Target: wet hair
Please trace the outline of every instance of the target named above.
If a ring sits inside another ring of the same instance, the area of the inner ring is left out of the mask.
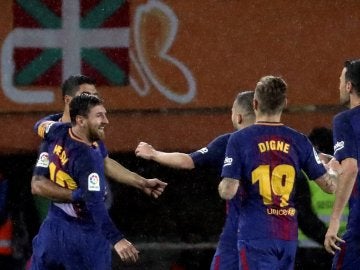
[[[351,83],[358,96],[360,96],[360,59],[356,59],[358,60],[349,60],[345,61],[344,66],[346,68],[345,77],[345,81]]]
[[[251,115],[255,117],[255,115],[253,107],[254,91],[244,91],[239,93],[238,93],[237,97],[236,95],[235,103],[239,110],[241,109],[245,115]]]
[[[83,93],[78,96],[75,96],[71,101],[69,105],[71,122],[74,126],[76,123],[76,116],[81,115],[79,116],[87,117],[91,109],[96,106],[101,105],[103,104],[103,100],[101,99],[97,96],[86,93]]]
[[[84,75],[78,74],[80,75],[73,75],[66,79],[62,85],[61,90],[62,88],[62,95],[63,97],[66,95],[73,97],[74,97],[76,93],[79,89],[80,85],[85,84],[95,85],[95,80],[91,78]]]
[[[310,132],[308,137],[311,142],[317,151],[321,152],[326,154],[333,155],[333,134],[331,129],[324,127],[315,127]]]
[[[259,102],[258,108],[261,113],[270,114],[276,114],[282,111],[285,105],[286,99],[287,83],[280,77],[273,76],[269,75],[271,76],[266,76],[261,78],[257,84],[255,90],[255,99]]]

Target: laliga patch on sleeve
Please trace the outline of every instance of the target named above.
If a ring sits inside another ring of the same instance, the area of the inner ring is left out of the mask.
[[[37,167],[39,167],[48,168],[49,164],[49,157],[47,152],[42,152],[42,154],[41,152],[37,161],[36,166]]]
[[[88,177],[88,190],[91,191],[100,191],[100,178],[98,174],[96,173],[91,173]]]

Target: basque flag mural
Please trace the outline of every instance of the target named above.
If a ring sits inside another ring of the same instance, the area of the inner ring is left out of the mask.
[[[120,86],[128,84],[129,62],[128,52],[129,46],[129,2],[122,0],[64,0],[60,1],[46,0],[15,0],[13,4],[13,30],[9,47],[12,52],[13,69],[12,76],[13,87],[36,86],[60,86],[63,80],[71,75],[81,73],[95,78],[98,85],[111,85]]]

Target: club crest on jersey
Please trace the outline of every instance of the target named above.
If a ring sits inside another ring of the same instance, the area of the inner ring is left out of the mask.
[[[36,167],[39,167],[48,168],[49,164],[49,156],[47,152],[42,152],[39,156],[38,161],[37,159]]]
[[[228,166],[232,165],[233,159],[229,157],[225,157],[224,164],[223,166],[226,167],[224,166]]]
[[[336,142],[336,144],[334,146],[334,154],[338,151],[344,148],[345,145],[343,144],[345,144],[344,141],[339,141],[341,142]]]
[[[100,191],[100,178],[98,174],[96,173],[91,173],[88,177],[88,190],[91,191]]]

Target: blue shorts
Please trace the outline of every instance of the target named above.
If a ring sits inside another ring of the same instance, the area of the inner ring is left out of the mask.
[[[235,242],[235,245],[229,245],[231,244],[226,245],[221,243],[219,243],[216,250],[214,257],[213,257],[211,265],[210,270],[238,270],[239,268],[239,256],[236,244]]]
[[[295,259],[297,247],[297,241],[276,240],[272,239],[264,239],[260,240],[238,240],[239,260],[239,269],[242,270],[248,269],[265,270],[293,270],[294,268]]]
[[[71,217],[63,213],[61,209],[51,209],[51,210],[41,226],[38,234],[33,241],[33,253],[31,263],[30,270],[64,270],[84,270],[82,269],[95,270],[103,269],[106,270],[111,269],[111,248],[109,243],[99,231],[95,229],[94,224],[82,223],[77,219]]]
[[[336,252],[334,257],[333,260],[332,269],[336,270],[340,269],[345,270],[350,269],[348,270],[359,269],[360,263],[360,239],[359,237],[355,238],[354,237],[350,237],[345,234],[343,238],[346,242],[345,243],[341,243],[340,246],[341,250]]]

